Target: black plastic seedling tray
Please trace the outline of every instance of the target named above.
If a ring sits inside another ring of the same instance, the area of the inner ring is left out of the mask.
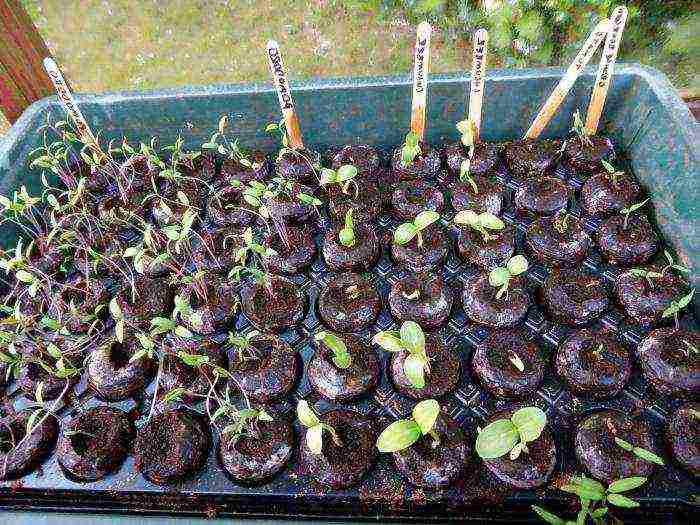
[[[40,470],[13,482],[0,483],[0,508],[84,512],[111,512],[148,514],[298,518],[330,517],[374,520],[396,518],[415,521],[474,520],[511,523],[537,521],[529,506],[534,503],[572,515],[574,500],[555,488],[512,493],[491,479],[476,456],[465,478],[449,489],[432,492],[410,487],[395,470],[389,454],[385,455],[356,489],[333,492],[314,483],[301,468],[295,455],[290,465],[270,483],[250,489],[231,482],[217,462],[216,437],[206,465],[195,477],[168,489],[148,482],[135,471],[131,455],[118,472],[97,483],[76,483],[65,477],[53,456]],[[697,280],[697,189],[698,183],[697,130],[662,76],[637,66],[618,67],[607,108],[605,133],[613,137],[619,153],[652,195],[659,224],[669,242]],[[87,118],[110,136],[127,135],[133,142],[155,134],[165,142],[181,131],[191,147],[201,143],[223,113],[233,116],[233,127],[243,144],[264,144],[271,153],[274,146],[259,132],[267,122],[277,119],[273,93],[268,88],[244,86],[175,93],[112,95],[83,98]],[[328,146],[357,141],[370,142],[386,151],[401,140],[407,122],[409,80],[373,79],[368,80],[323,82],[297,89],[297,101],[307,141],[322,150]],[[578,420],[595,408],[611,408],[643,416],[656,429],[660,444],[667,417],[678,401],[656,396],[643,379],[636,366],[624,392],[612,400],[591,402],[565,391],[550,364],[543,385],[529,401],[545,410],[557,441],[558,461],[554,476],[580,470],[572,453],[572,430]],[[456,389],[441,400],[441,405],[475,438],[475,430],[489,414],[508,403],[491,397],[471,378],[468,365],[473,350],[488,334],[488,329],[466,321],[459,298],[463,282],[474,270],[462,261],[453,246],[442,270],[444,279],[455,292],[455,303],[447,326],[435,332],[462,360],[463,376]],[[483,139],[500,141],[518,137],[561,73],[557,70],[494,73],[488,80]],[[690,522],[697,503],[698,485],[665,454],[666,463],[634,497],[643,504],[640,510],[616,513],[636,523],[672,520]],[[35,184],[25,165],[26,155],[37,139],[36,131],[49,111],[60,112],[53,99],[35,104],[13,128],[0,148],[0,185],[4,193],[22,183]],[[433,81],[430,88],[429,140],[436,146],[456,138],[454,123],[463,117],[466,77],[444,77]],[[282,335],[307,363],[313,351],[313,334],[321,327],[315,304],[320,291],[332,276],[319,255],[307,271],[292,278],[308,297],[304,323]],[[409,414],[414,402],[396,393],[386,375],[387,353],[379,352],[383,367],[381,385],[366,399],[348,405],[375,418],[380,429],[392,420]],[[549,356],[570,330],[549,321],[538,304],[531,308],[522,329],[525,336],[536,340]],[[584,105],[593,76],[586,74],[549,129],[551,136],[565,137],[573,109]],[[407,275],[392,262],[386,243],[379,263],[368,273],[385,301],[391,284]],[[295,419],[294,408],[298,399],[307,399],[321,414],[330,406],[312,392],[305,374],[289,398],[275,407],[291,420]],[[632,349],[646,333],[625,322],[622,313],[612,308],[599,322],[615,332],[620,340]],[[583,266],[611,284],[619,270],[605,265],[596,250],[590,250]],[[392,328],[393,323],[385,303],[376,325],[359,335],[368,343],[374,333]],[[516,217],[511,203],[503,215],[505,221],[517,225],[519,254],[527,221]],[[144,421],[152,384],[141,399],[111,404],[127,411],[140,406]],[[104,403],[93,398],[83,379],[75,391],[81,406]],[[535,264],[526,275],[535,288],[543,283],[549,270]],[[387,239],[397,223],[387,212],[378,221],[378,229]],[[554,173],[577,190],[582,182],[559,166]],[[18,409],[26,402],[12,384],[5,395]],[[512,191],[516,184],[502,168],[498,179]],[[244,316],[238,317],[237,330],[252,329]],[[693,314],[687,314],[681,322],[698,329]],[[67,406],[58,413],[62,421],[75,409]],[[599,223],[586,221],[586,230],[594,233]],[[448,210],[442,218],[446,229],[453,214]],[[325,216],[319,220],[319,229],[329,226]]]

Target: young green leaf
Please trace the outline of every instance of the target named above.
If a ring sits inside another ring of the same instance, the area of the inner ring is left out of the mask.
[[[440,411],[440,406],[437,400],[432,399],[429,399],[418,402],[414,407],[412,411],[413,420],[417,423],[423,435],[430,433],[432,431]]]
[[[387,331],[376,333],[372,340],[372,341],[387,351],[392,352],[400,352],[404,350],[404,345],[400,335],[395,332]]]
[[[318,455],[322,453],[323,444],[322,437],[323,429],[323,425],[318,424],[307,428],[306,433],[306,442],[307,446],[312,453]]]
[[[418,214],[415,218],[413,222],[414,226],[419,230],[423,230],[434,223],[440,219],[440,214],[432,210],[424,210]]]
[[[425,356],[422,354],[409,354],[404,361],[404,373],[414,388],[421,389],[425,388],[425,367],[427,363]]]
[[[415,237],[419,230],[413,223],[403,223],[398,226],[394,233],[394,241],[396,244],[403,245],[408,243]]]
[[[377,442],[377,447],[380,452],[387,453],[393,452],[407,448],[417,441],[422,435],[419,425],[413,419],[401,420],[396,421],[387,427],[379,436]]]
[[[400,336],[404,347],[411,353],[417,353],[425,351],[425,345],[426,341],[424,333],[420,326],[415,321],[404,321],[400,328]]]
[[[611,504],[619,507],[628,508],[635,508],[640,506],[639,503],[621,494],[612,493],[607,495],[607,501]]]
[[[486,426],[478,435],[475,448],[478,455],[484,459],[495,459],[509,453],[519,441],[519,434],[517,429],[513,423],[507,419],[499,419]]]
[[[637,488],[643,485],[647,481],[647,477],[630,477],[614,481],[610,484],[607,489],[609,493],[619,493],[629,491]]]
[[[297,416],[300,421],[305,427],[310,428],[319,425],[320,421],[318,417],[315,413],[311,408],[306,400],[300,400],[297,406]]]
[[[537,407],[527,407],[517,410],[511,417],[511,421],[518,431],[523,442],[528,442],[536,440],[541,434],[547,422],[546,414],[542,410]]]
[[[544,522],[553,525],[566,525],[566,521],[554,514],[536,505],[532,505],[531,508]]]
[[[347,347],[343,340],[337,336],[331,333],[325,331],[321,331],[314,336],[315,340],[322,343],[333,352],[333,361],[336,366],[341,369],[346,369],[350,366],[351,362],[350,354],[348,352]]]

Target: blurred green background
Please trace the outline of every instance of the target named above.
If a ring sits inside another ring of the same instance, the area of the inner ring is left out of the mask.
[[[290,76],[297,79],[319,76],[348,76],[405,73],[410,72],[415,24],[427,17],[437,28],[432,55],[432,72],[452,72],[470,68],[470,35],[477,27],[489,27],[492,44],[489,67],[532,67],[567,63],[597,20],[606,15],[620,2],[629,6],[630,17],[622,43],[621,58],[649,64],[666,72],[677,87],[700,93],[698,62],[700,55],[700,13],[697,1],[527,0],[137,0],[21,0],[77,91],[138,90],[202,84],[268,80],[268,72],[264,52],[265,41],[273,37],[281,43]]]

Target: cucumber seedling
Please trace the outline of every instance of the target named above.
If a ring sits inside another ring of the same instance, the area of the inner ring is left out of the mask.
[[[395,452],[408,448],[424,436],[430,435],[432,439],[431,448],[437,448],[440,443],[440,436],[434,427],[440,412],[440,406],[437,400],[427,399],[416,404],[413,409],[411,418],[396,421],[389,425],[378,437],[376,444],[379,451],[385,453]]]
[[[475,446],[477,454],[484,459],[496,459],[508,454],[511,460],[515,460],[523,453],[529,453],[527,443],[532,442],[539,438],[546,425],[547,421],[545,413],[537,407],[525,407],[514,412],[510,418],[505,418],[494,421],[479,431]]]
[[[424,240],[422,234],[425,229],[440,219],[440,215],[436,212],[431,210],[424,210],[417,215],[412,222],[401,223],[394,232],[394,243],[401,245],[406,244],[415,238],[419,248],[423,247]]]
[[[498,267],[493,269],[489,274],[489,285],[496,287],[500,287],[496,294],[496,298],[500,299],[508,290],[511,279],[527,271],[529,264],[526,258],[522,255],[515,255],[509,259],[505,267]]]
[[[501,219],[491,213],[485,212],[478,214],[471,210],[462,210],[457,213],[454,218],[454,223],[463,226],[467,226],[480,233],[485,243],[499,236],[489,233],[489,231],[499,231],[504,229],[505,225]]]
[[[420,389],[425,388],[425,374],[430,372],[430,366],[428,357],[426,351],[426,340],[424,332],[418,324],[412,321],[404,321],[401,326],[399,332],[393,331],[385,331],[377,333],[373,338],[372,341],[386,351],[391,352],[400,352],[404,351],[408,353],[403,365],[404,373],[414,387]]]
[[[335,429],[331,426],[323,422],[310,406],[306,400],[300,400],[297,406],[297,416],[300,422],[306,429],[306,445],[311,452],[317,455],[322,453],[323,445],[323,435],[324,431],[329,433],[334,443],[341,448],[343,444]]]

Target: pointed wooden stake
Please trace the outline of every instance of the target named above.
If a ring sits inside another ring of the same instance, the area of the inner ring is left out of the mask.
[[[98,143],[96,136],[90,128],[75,99],[62,73],[53,58],[47,57],[43,60],[44,67],[53,84],[60,102],[70,119],[75,123],[80,139],[92,150],[102,158],[104,155]]]
[[[473,123],[474,135],[474,142],[478,142],[480,137],[482,114],[482,109],[484,94],[485,75],[488,49],[488,31],[485,29],[479,29],[474,33],[473,42],[473,50],[469,99],[469,111],[468,118]]]
[[[585,127],[585,133],[588,135],[595,135],[598,127],[611,81],[618,52],[622,36],[628,15],[628,9],[624,6],[617,6],[613,11],[611,17],[611,26],[606,39],[587,113]]]
[[[534,139],[538,137],[554,115],[582,71],[588,63],[599,46],[608,33],[610,23],[607,18],[600,21],[589,36],[562,78],[554,89],[550,96],[544,104],[528,129],[524,136],[525,139]]]
[[[411,132],[417,135],[420,141],[424,139],[426,123],[426,110],[427,92],[430,57],[430,39],[432,30],[431,25],[427,22],[421,22],[417,29],[417,35],[415,47],[414,58],[413,86],[411,116]]]
[[[296,150],[303,150],[304,146],[301,134],[299,120],[295,108],[290,88],[279,47],[278,43],[273,40],[269,40],[267,44],[267,55],[273,80],[278,96],[280,106],[285,123],[286,132],[289,139],[289,143],[290,147]]]

